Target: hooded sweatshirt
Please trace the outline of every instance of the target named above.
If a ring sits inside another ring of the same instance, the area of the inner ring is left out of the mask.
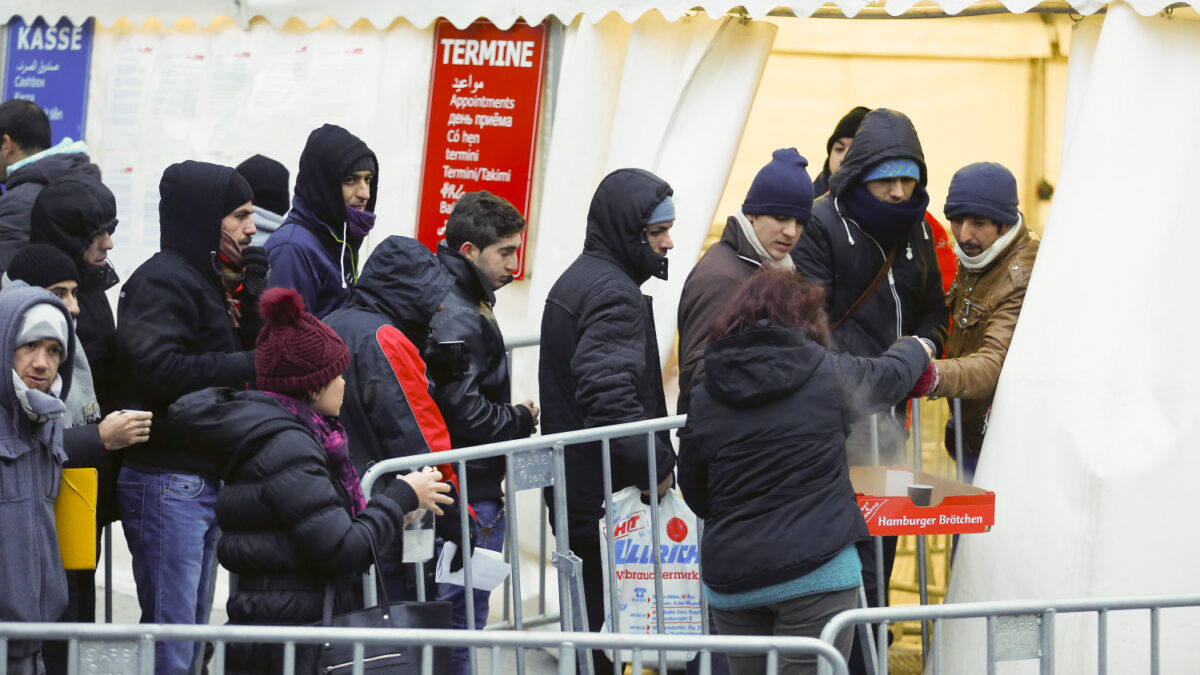
[[[374,249],[350,298],[349,306],[329,315],[326,321],[344,341],[351,354],[351,364],[344,376],[346,383],[340,418],[347,432],[351,457],[361,477],[375,461],[451,449],[450,437],[444,420],[431,395],[423,354],[432,318],[448,294],[453,282],[430,251],[417,241],[408,237],[390,236]],[[436,528],[443,538],[458,541],[462,540],[457,505],[442,508],[446,515],[436,518]],[[439,467],[446,480],[457,482],[450,464]]]
[[[348,304],[351,288],[358,278],[358,253],[364,238],[354,236],[347,226],[346,206],[341,187],[343,179],[360,160],[368,156],[374,165],[375,176],[365,210],[374,213],[378,192],[378,160],[365,143],[343,128],[327,124],[311,132],[301,156],[291,211],[265,245],[269,255],[272,286],[295,288],[303,296],[306,306],[319,319]]]
[[[0,526],[0,621],[52,622],[59,619],[67,605],[66,579],[58,547],[53,509],[59,492],[62,465],[66,458],[63,448],[61,417],[37,424],[30,420],[18,399],[13,374],[13,357],[22,315],[36,304],[47,304],[59,309],[67,320],[69,342],[61,363],[70,365],[74,356],[74,332],[67,309],[47,290],[14,284],[0,294],[0,402]],[[23,658],[38,649],[38,643],[9,641],[9,658]],[[71,367],[60,368],[61,388],[58,397],[69,396],[73,374]]]
[[[125,449],[126,463],[145,471],[177,471],[216,477],[219,467],[209,458],[187,451],[167,409],[182,394],[213,386],[244,387],[254,380],[254,352],[242,346],[253,342],[257,330],[246,320],[237,332],[231,327],[217,263],[225,200],[234,172],[231,168],[200,162],[188,161],[167,167],[160,183],[160,228],[161,250],[140,266],[123,286],[118,308],[117,359],[119,371],[125,374],[118,383],[118,407],[154,412],[154,422],[148,442]]]
[[[539,380],[543,406],[541,419],[544,434],[657,418],[667,415],[651,299],[642,295],[639,286],[652,275],[666,278],[666,258],[656,254],[645,240],[646,223],[656,205],[673,192],[669,185],[655,175],[640,169],[620,169],[609,174],[596,190],[589,211],[584,251],[555,282],[547,297],[542,323]],[[602,460],[599,443],[575,446],[566,456],[568,511],[572,537],[597,538],[596,522],[603,516]],[[641,436],[612,441],[613,492],[633,484],[648,490],[649,474],[646,438]],[[655,459],[660,480],[673,470],[675,456],[667,432],[656,435]]]
[[[826,308],[831,324],[841,321],[832,333],[833,348],[859,356],[875,357],[883,353],[899,336],[914,335],[930,339],[939,352],[945,343],[949,317],[931,231],[924,219],[924,208],[916,209],[910,223],[899,228],[893,223],[878,223],[854,216],[845,204],[852,190],[863,189],[862,175],[885,159],[910,159],[918,165],[921,176],[912,200],[924,199],[927,174],[919,139],[911,122],[902,113],[882,108],[867,113],[839,170],[830,179],[830,192],[815,202],[811,218],[792,253],[798,271],[806,279],[826,286]],[[897,251],[889,274],[854,315],[845,315],[879,272],[891,248]],[[878,232],[901,230],[898,242],[881,241]]]
[[[5,192],[0,197],[0,271],[6,270],[9,262],[18,250],[30,242],[30,214],[37,195],[43,188],[54,180],[67,175],[81,174],[100,179],[100,168],[91,162],[87,154],[76,152],[59,154],[48,154],[13,171],[4,182]]]

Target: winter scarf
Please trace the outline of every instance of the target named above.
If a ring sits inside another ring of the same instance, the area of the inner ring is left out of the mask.
[[[992,264],[1013,242],[1023,222],[1023,217],[1018,214],[1017,223],[1001,236],[987,249],[975,257],[966,255],[958,246],[956,241],[955,250],[956,255],[965,268],[972,270],[981,270]]]
[[[790,254],[785,256],[780,260],[776,260],[768,253],[756,234],[752,224],[740,208],[733,214],[744,235],[754,249],[764,266],[790,271],[794,269],[794,263]]]
[[[334,477],[345,490],[351,501],[351,514],[355,515],[366,508],[366,502],[361,486],[359,477],[349,455],[348,440],[345,429],[336,418],[330,418],[320,415],[305,402],[287,395],[265,391],[298,418],[321,442],[330,463]]]
[[[864,183],[859,183],[846,192],[845,199],[846,206],[860,227],[868,234],[884,245],[893,246],[906,240],[914,223],[923,218],[929,201],[929,195],[922,186],[917,185],[912,197],[907,201],[895,204],[882,201],[873,196]]]
[[[53,433],[56,424],[61,418],[65,410],[64,404],[58,397],[62,388],[61,376],[55,377],[49,394],[28,387],[16,372],[12,370],[12,375],[15,392],[22,409],[34,425],[34,432],[40,442],[47,447],[52,447]]]

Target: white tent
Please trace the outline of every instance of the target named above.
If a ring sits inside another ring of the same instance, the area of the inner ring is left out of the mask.
[[[506,2],[254,0],[44,0],[36,10],[47,17],[98,18],[86,138],[118,197],[122,223],[114,256],[125,276],[157,243],[155,185],[166,163],[191,157],[232,164],[257,151],[294,166],[307,131],[325,120],[344,124],[364,137],[381,157],[380,234],[413,234],[432,50],[432,21],[441,14],[460,27],[482,16],[501,26],[555,16],[550,94],[546,101],[530,237],[530,279],[502,292],[498,310],[509,335],[537,331],[544,293],[581,247],[587,202],[600,177],[617,166],[640,165],[665,177],[680,196],[670,282],[651,282],[663,355],[670,354],[679,289],[712,221],[728,208],[721,196],[731,172],[748,182],[734,162],[779,30],[764,16],[916,16],[1035,11],[1094,13],[1107,8],[1107,17],[1083,22],[1071,44],[1058,194],[1046,224],[1042,252],[1000,387],[978,482],[997,492],[997,525],[990,534],[966,537],[949,601],[1199,591],[1186,563],[1200,555],[1200,545],[1172,530],[1198,513],[1185,496],[1200,463],[1194,450],[1197,364],[1186,340],[1197,328],[1186,303],[1196,285],[1186,258],[1196,234],[1193,202],[1200,182],[1190,160],[1200,154],[1200,24],[1189,9],[1163,17],[1166,0],[1056,4],[886,1],[791,4],[749,2],[697,5],[695,1],[510,0]],[[1184,613],[1164,630],[1167,672],[1180,672],[1200,654],[1200,645],[1184,638],[1200,626],[1200,615]],[[1144,622],[1129,621],[1128,638],[1108,642],[1116,672],[1134,672],[1146,652]],[[983,643],[980,631],[964,629],[948,641],[953,672],[970,672]],[[1094,653],[1082,628],[1060,638],[1059,669],[1085,666]],[[935,93],[951,115],[970,115],[970,105],[994,105],[976,87],[953,88]],[[531,389],[535,370],[528,357],[518,363],[518,388]],[[26,3],[1,0],[6,15],[28,14]],[[942,130],[918,123],[926,140]]]

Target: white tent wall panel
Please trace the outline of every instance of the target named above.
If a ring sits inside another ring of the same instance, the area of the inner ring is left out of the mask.
[[[990,533],[962,537],[948,596],[950,602],[1196,592],[1200,584],[1187,563],[1200,555],[1200,546],[1187,529],[1197,511],[1192,497],[1200,465],[1194,442],[1200,435],[1199,353],[1193,346],[1200,324],[1186,305],[1200,290],[1190,255],[1200,244],[1193,203],[1200,183],[1192,167],[1200,150],[1200,127],[1177,121],[1200,119],[1200,87],[1192,86],[1200,69],[1200,22],[1139,17],[1129,6],[1113,4],[1096,41],[1088,35],[1074,44],[1069,133],[1064,144],[1062,177],[1019,324],[998,386],[988,434],[975,483],[997,492],[996,522]],[[1150,652],[1147,614],[1123,612],[1109,616],[1109,672],[1146,672]],[[1200,655],[1200,609],[1164,610],[1162,673],[1192,672]],[[1096,672],[1095,620],[1057,617],[1057,673]],[[950,673],[982,672],[983,630],[947,624],[943,662]]]

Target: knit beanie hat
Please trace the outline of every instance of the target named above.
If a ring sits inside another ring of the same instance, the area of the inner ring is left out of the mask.
[[[346,176],[359,171],[367,170],[378,174],[376,160],[371,154],[365,154],[354,161],[346,171]]]
[[[1000,163],[980,162],[961,168],[952,177],[944,210],[947,218],[953,220],[965,217],[986,218],[1000,225],[1013,225],[1019,221],[1017,184],[1014,175]]]
[[[43,339],[50,338],[57,340],[65,350],[68,344],[68,328],[65,316],[60,306],[56,306],[45,302],[40,302],[31,306],[24,312],[16,338],[15,345],[21,345]]]
[[[247,202],[254,202],[254,192],[247,180],[235,171],[232,175],[227,190],[223,206],[225,215],[229,214]]]
[[[866,114],[870,112],[869,108],[862,106],[857,106],[845,115],[838,123],[833,133],[828,140],[826,149],[827,155],[831,152],[834,144],[839,138],[853,138]]]
[[[275,287],[266,291],[260,300],[260,312],[264,320],[264,325],[257,339],[255,361],[258,389],[303,398],[308,392],[322,388],[346,370],[350,362],[350,353],[340,337],[328,326],[304,309],[303,299],[295,289]]]
[[[256,154],[238,165],[235,170],[247,181],[253,191],[255,205],[279,215],[283,215],[288,211],[290,203],[289,172],[283,164],[260,154]]]
[[[898,158],[896,159],[887,159],[880,162],[863,175],[862,182],[868,182],[874,180],[897,178],[911,178],[920,182],[920,169],[916,162],[907,158]]]
[[[741,208],[744,215],[792,216],[802,223],[807,223],[810,217],[814,193],[812,182],[806,170],[808,162],[795,148],[781,148],[772,152],[772,160],[758,172],[748,192]]]
[[[675,221],[675,210],[672,197],[668,195],[661,200],[655,207],[647,220],[647,225],[652,225],[657,223],[670,222]]]
[[[63,281],[73,281],[79,284],[80,278],[78,267],[66,254],[57,248],[46,244],[33,244],[21,248],[11,260],[6,273],[10,279],[23,281],[32,286],[44,288]]]

